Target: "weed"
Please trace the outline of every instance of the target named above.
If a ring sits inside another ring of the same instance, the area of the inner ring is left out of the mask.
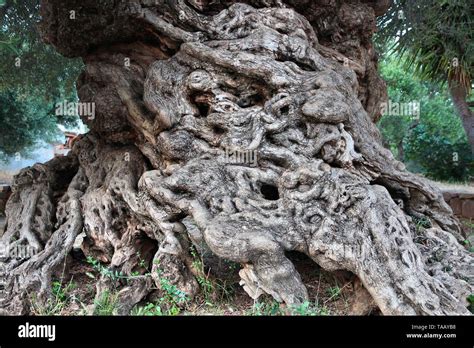
[[[60,280],[53,281],[51,286],[52,286],[51,292],[53,296],[48,298],[45,303],[41,303],[37,298],[35,294],[31,295],[28,292],[28,295],[32,309],[32,312],[37,315],[61,315],[64,309],[71,299],[69,293],[74,289],[75,285],[72,278],[66,286],[63,286],[64,275],[65,271],[66,263],[66,258],[64,258],[63,268]]]
[[[128,280],[130,277],[116,270],[115,271],[103,265],[97,260],[90,256],[87,256],[87,261],[93,268],[95,270],[100,274],[105,277],[108,278],[113,281],[115,285],[119,280],[123,279],[124,280]],[[88,276],[93,276],[93,275],[89,273]]]
[[[162,297],[159,298],[157,305],[159,305],[160,309],[164,309],[164,315],[178,315],[181,311],[181,307],[190,299],[188,295],[183,291],[179,289],[176,285],[172,284],[167,278],[163,276],[163,272],[157,267],[156,271],[158,279],[162,293]],[[159,261],[154,262],[159,266]]]
[[[467,300],[469,303],[468,310],[469,308],[470,312],[474,314],[474,294],[470,294],[467,298]]]
[[[297,305],[292,305],[288,307],[288,314],[293,315],[306,316],[310,316],[329,315],[329,312],[330,313],[328,309],[324,307],[320,307],[317,303],[311,303],[307,301]]]
[[[232,297],[234,290],[228,283],[229,282],[212,278],[208,272],[206,273],[204,265],[201,259],[194,248],[190,248],[190,252],[193,258],[193,267],[196,273],[196,279],[200,287],[206,305],[210,306],[214,306],[213,301],[221,302]],[[237,264],[229,261],[228,265],[230,269],[236,267],[238,267]]]
[[[60,281],[54,281],[52,284],[52,292],[56,299],[63,302],[67,301],[68,297],[68,293],[72,291],[75,287],[75,285],[72,281],[72,278],[71,280],[64,288]]]
[[[52,297],[47,299],[46,303],[42,304],[41,305],[35,295],[30,296],[30,301],[32,308],[32,312],[37,315],[48,316],[61,315],[63,311],[68,304],[71,300],[70,292],[74,289],[75,285],[72,280],[65,286],[62,285],[61,281],[54,281],[52,284]]]
[[[327,292],[329,296],[330,296],[328,300],[336,300],[340,297],[342,289],[338,286],[334,286],[327,289]]]
[[[325,306],[321,307],[316,303],[312,303],[308,301],[298,304],[290,305],[286,308],[281,306],[277,301],[273,300],[264,300],[259,302],[255,302],[251,309],[247,314],[257,316],[274,316],[285,315],[304,316],[308,316],[329,315],[329,311]]]
[[[162,296],[158,299],[157,303],[149,303],[144,306],[136,306],[130,314],[140,316],[160,316],[165,315],[174,316],[181,313],[181,307],[189,300],[189,296],[186,293],[179,289],[166,278],[162,274],[161,270],[157,269],[158,277],[162,292]]]
[[[116,307],[118,298],[117,293],[113,293],[107,290],[103,292],[99,299],[94,301],[94,310],[93,314],[95,315],[104,316],[108,316],[113,315]]]
[[[258,316],[269,316],[282,315],[282,312],[280,308],[280,304],[277,301],[274,300],[270,301],[255,302],[250,311],[249,315]]]
[[[426,229],[431,227],[431,224],[430,219],[424,216],[422,217],[412,216],[413,222],[415,223],[416,233],[418,234],[424,230],[422,229]]]
[[[149,303],[144,306],[137,306],[131,311],[131,315],[140,316],[160,316],[164,315],[162,309],[158,304]]]
[[[471,242],[471,241],[467,239],[463,241],[463,242],[465,246],[469,251],[470,252],[474,252],[474,247]]]

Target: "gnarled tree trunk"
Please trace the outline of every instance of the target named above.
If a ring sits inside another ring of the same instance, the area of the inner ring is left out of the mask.
[[[375,123],[380,116],[380,103],[386,99],[385,85],[377,74],[376,57],[371,41],[376,17],[385,11],[388,1],[260,0],[200,0],[150,1],[42,0],[42,37],[64,55],[83,58],[86,67],[77,84],[81,101],[96,103],[95,118],[83,117],[91,131],[78,140],[69,156],[24,169],[17,177],[7,209],[7,229],[2,238],[3,243],[32,245],[39,251],[29,259],[4,259],[8,275],[0,307],[11,313],[29,312],[29,294],[35,293],[39,301],[46,301],[50,293],[52,275],[57,272],[81,230],[86,232],[82,250],[124,274],[145,273],[142,260],[150,268],[161,267],[163,275],[192,297],[199,289],[189,250],[192,245],[215,273],[222,271],[216,258],[241,263],[241,283],[252,298],[264,293],[289,304],[305,301],[309,295],[286,251],[303,252],[325,270],[346,270],[356,274],[383,314],[468,314],[466,298],[472,291],[472,257],[461,244],[461,229],[439,191],[419,177],[410,173],[382,145]],[[160,282],[145,275],[123,286],[119,294],[121,313],[126,313]],[[98,288],[108,288],[105,278]]]

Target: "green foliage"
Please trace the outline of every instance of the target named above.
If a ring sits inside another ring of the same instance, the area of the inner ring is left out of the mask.
[[[430,81],[441,91],[447,81],[450,89],[463,99],[457,98],[458,112],[465,107],[471,91],[474,68],[474,30],[473,26],[474,8],[469,1],[461,0],[394,0],[392,5],[385,15],[378,18],[378,30],[376,39],[379,50],[389,48],[388,52],[395,55],[406,69],[423,80]],[[428,174],[437,179],[447,179],[464,180],[472,170],[472,161],[468,163],[468,169],[462,158],[459,166],[453,166],[448,157],[465,157],[466,146],[462,142],[447,138],[444,130],[434,130],[429,127],[420,130],[412,135],[429,134],[429,136],[420,138],[418,144],[413,144],[409,149],[412,154],[416,154],[417,159],[423,160],[422,166]],[[439,159],[443,159],[442,163],[438,163]],[[464,113],[463,118],[469,117]],[[465,133],[470,134],[467,128]]]
[[[474,315],[474,294],[470,294],[467,298],[467,300],[469,303],[469,307],[468,307],[472,314],[473,313]]]
[[[50,104],[41,102],[34,99],[19,95],[15,92],[7,91],[0,91],[0,129],[2,129],[2,136],[0,139],[0,160],[5,160],[9,156],[20,154],[24,156],[28,155],[28,150],[35,145],[39,139],[46,141],[52,141],[57,139],[56,126],[55,119],[50,116]]]
[[[6,0],[0,7],[0,124],[2,131],[2,138],[0,142],[0,160],[6,160],[7,157],[17,153],[27,156],[30,149],[37,145],[40,140],[50,142],[57,139],[58,135],[57,123],[71,126],[77,124],[78,117],[55,116],[54,111],[54,105],[62,100],[76,101],[75,81],[83,66],[79,59],[74,60],[63,57],[52,48],[41,41],[37,27],[39,19],[39,0]]]
[[[94,305],[95,305],[93,314],[100,316],[110,316],[115,314],[115,310],[117,305],[118,295],[117,293],[108,291],[104,291],[98,299],[94,301]]]
[[[283,313],[280,307],[280,305],[277,301],[273,300],[274,301],[263,301],[259,302],[259,301],[255,302],[251,309],[250,310],[250,315],[259,316],[269,316],[282,315]]]
[[[339,298],[341,294],[342,290],[339,286],[335,286],[327,289],[328,295],[331,297],[327,300],[335,300]]]
[[[183,309],[185,309],[190,298],[187,294],[169,281],[163,274],[161,269],[157,266],[156,273],[160,291],[160,297],[152,303],[148,303],[144,305],[136,306],[132,311],[132,315],[156,316],[167,315],[172,316],[181,314]],[[193,261],[192,265],[194,269],[196,279],[199,283],[203,300],[205,305],[217,309],[219,304],[226,300],[230,299],[234,289],[224,281],[222,281],[212,278],[208,272],[206,274],[204,264],[193,247],[190,251],[193,257]],[[142,259],[140,266],[146,269],[145,263]],[[159,262],[155,261],[156,265],[159,266]],[[232,263],[230,266],[233,267]]]
[[[136,306],[130,314],[140,316],[163,316],[161,315],[174,316],[180,314],[183,307],[190,299],[186,293],[170,282],[167,278],[163,276],[163,273],[158,267],[156,271],[158,281],[160,285],[161,295],[155,303],[148,303],[143,306]]]
[[[300,304],[290,305],[286,307],[281,306],[277,301],[273,300],[264,300],[255,302],[253,306],[248,313],[249,315],[260,316],[279,316],[283,315],[306,316],[314,316],[329,315],[330,313],[328,309],[324,306],[320,306],[316,303],[306,301]]]
[[[331,313],[330,312],[327,308],[318,306],[317,304],[313,304],[307,301],[303,303],[302,304],[289,306],[289,313],[290,315],[311,316],[317,316],[328,315]]]
[[[131,310],[131,315],[140,316],[160,316],[165,315],[162,310],[160,305],[152,303],[149,303],[144,306],[137,306]]]
[[[412,68],[420,77],[428,79],[434,82],[443,83],[450,79],[460,82],[469,91],[471,87],[471,79],[473,75],[474,63],[474,50],[473,29],[474,8],[469,1],[461,0],[394,0],[392,6],[384,16],[378,18],[378,31],[377,38],[380,47],[391,43],[392,48],[399,58],[403,58],[406,65]]]
[[[54,297],[59,301],[65,302],[67,300],[68,294],[71,291],[75,288],[75,284],[71,281],[65,286],[63,286],[62,282],[58,281],[54,281],[52,284],[52,292]]]
[[[160,284],[160,288],[162,292],[162,296],[158,299],[158,304],[160,307],[166,307],[165,312],[166,315],[176,315],[181,312],[181,308],[188,300],[189,302],[189,297],[186,293],[179,289],[173,284],[167,278],[162,275],[162,271],[158,268],[156,272],[157,272],[158,279]]]
[[[423,231],[425,229],[432,227],[429,218],[424,216],[422,217],[412,216],[413,221],[415,224],[416,232],[419,233]]]
[[[33,95],[51,101],[60,96],[69,96],[75,93],[75,81],[82,68],[82,64],[79,59],[72,60],[64,57],[57,53],[54,48],[43,43],[38,32],[38,23],[40,19],[39,8],[40,0],[7,0],[5,5],[0,8],[0,63],[0,75],[2,79],[0,83],[0,90],[15,89],[24,94]]]
[[[472,165],[470,146],[465,142],[459,143],[454,143],[448,138],[444,136],[438,131],[434,131],[427,126],[422,124],[414,128],[409,135],[406,144],[407,158],[415,161],[422,167],[424,172],[430,177],[441,180],[448,181],[461,181],[466,180],[474,173]]]
[[[67,284],[63,285],[62,281],[57,280],[52,282],[52,297],[47,300],[45,304],[40,304],[35,295],[31,293],[30,300],[32,311],[35,315],[51,316],[58,315],[62,315],[65,308],[73,299],[71,295],[71,291],[76,287],[72,280]]]
[[[181,313],[181,309],[189,300],[189,296],[166,278],[158,267],[156,273],[159,284],[160,284],[161,296],[156,303],[149,303],[144,306],[136,306],[131,313],[134,315],[177,315]],[[88,255],[87,261],[96,272],[112,281],[113,291],[103,293],[101,298],[96,303],[96,307],[97,315],[111,315],[115,309],[117,300],[118,287],[121,281],[126,282],[133,278],[141,276],[137,271],[131,275],[127,275],[119,271],[110,269],[94,258]],[[139,266],[146,269],[146,264],[145,260],[140,259]],[[142,276],[150,276],[149,272]],[[92,273],[88,276],[96,278]],[[136,255],[140,258],[139,254]]]
[[[113,284],[116,284],[120,279],[126,280],[130,278],[130,276],[128,276],[119,271],[115,270],[113,270],[103,265],[97,260],[90,256],[88,256],[86,260],[93,268],[95,270],[103,276],[112,280]]]
[[[387,81],[389,98],[393,102],[401,103],[420,102],[420,116],[418,120],[408,116],[384,115],[378,125],[380,129],[385,143],[399,159],[405,162],[409,170],[422,173],[435,179],[460,181],[468,180],[473,171],[470,150],[460,119],[456,115],[450,98],[447,93],[440,93],[441,88],[439,84],[426,82],[413,77],[414,71],[405,67],[394,55],[389,55],[381,61],[380,68],[382,76]],[[399,153],[402,148],[404,153]]]
[[[224,281],[211,277],[209,273],[205,271],[204,265],[201,259],[194,248],[191,248],[190,252],[193,258],[193,262],[192,265],[196,272],[196,279],[200,286],[201,292],[207,305],[212,306],[215,301],[220,302],[227,299],[231,298],[234,292],[232,285],[227,283],[224,279]],[[230,270],[235,270],[236,264],[230,262],[228,266]]]

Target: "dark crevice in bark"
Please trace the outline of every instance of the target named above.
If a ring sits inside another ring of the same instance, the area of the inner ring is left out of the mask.
[[[264,183],[260,185],[260,191],[266,200],[277,200],[280,198],[277,186],[269,184]]]

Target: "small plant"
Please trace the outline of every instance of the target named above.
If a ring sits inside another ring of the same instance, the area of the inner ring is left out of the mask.
[[[40,304],[35,295],[31,296],[30,300],[32,307],[33,313],[37,315],[49,316],[60,315],[71,300],[70,292],[74,289],[75,285],[72,280],[65,286],[63,286],[61,281],[52,281],[52,297],[47,300],[45,304]]]
[[[465,246],[469,251],[470,252],[474,252],[474,247],[470,241],[470,240],[467,239],[463,241],[463,242]]]
[[[196,255],[192,253],[194,257],[193,266],[196,270],[198,274],[197,273],[196,280],[197,280],[205,300],[206,304],[212,304],[211,298],[215,293],[216,290],[213,282],[210,278],[208,273],[206,274],[204,270],[204,266],[202,262]]]
[[[164,315],[178,315],[181,311],[181,307],[189,300],[189,296],[185,292],[181,290],[175,285],[170,282],[167,278],[163,276],[163,272],[158,268],[156,270],[157,276],[162,292],[162,297],[158,301],[157,305],[159,305],[160,309],[165,308]],[[158,260],[155,264],[159,265]]]
[[[320,307],[316,304],[317,303],[313,304],[307,301],[297,305],[292,305],[288,307],[288,311],[290,315],[310,316],[329,315],[329,310],[324,307]]]
[[[226,281],[222,281],[217,279],[213,279],[208,272],[206,273],[204,265],[201,259],[194,248],[190,248],[190,252],[193,258],[193,267],[197,273],[196,277],[204,298],[206,305],[210,306],[214,306],[213,301],[223,301],[231,298],[233,293],[233,289]],[[238,264],[228,261],[229,270],[235,270]]]
[[[421,217],[412,216],[413,220],[415,224],[416,232],[419,233],[424,229],[429,228],[431,227],[431,223],[429,219],[426,217],[425,216]]]
[[[52,292],[55,297],[58,301],[60,301],[64,302],[68,300],[68,294],[75,288],[75,284],[71,280],[67,285],[63,287],[62,283],[59,281],[53,281],[52,284]]]
[[[469,303],[468,310],[469,308],[470,312],[474,314],[474,294],[470,294],[467,298],[467,300]]]
[[[259,302],[255,302],[250,311],[249,315],[258,316],[271,316],[282,315],[284,314],[280,307],[280,304],[276,301],[275,300],[269,301],[264,301],[266,300]]]
[[[334,286],[327,289],[327,292],[329,296],[330,296],[328,300],[335,300],[339,298],[341,294],[342,289],[338,286]]]
[[[137,306],[131,311],[131,315],[140,316],[160,316],[164,315],[164,314],[161,307],[157,304],[151,303],[149,303],[144,306]]]
[[[109,291],[104,291],[97,301],[96,299],[94,302],[95,305],[93,314],[95,315],[104,316],[108,316],[113,315],[115,310],[118,298],[117,294]]]
[[[279,316],[283,315],[304,316],[308,316],[329,315],[329,310],[324,307],[320,307],[317,303],[313,303],[306,301],[300,304],[289,305],[289,306],[285,308],[280,305],[277,301],[273,300],[265,300],[260,302],[255,302],[250,310],[249,315],[260,316]]]
[[[204,298],[206,305],[213,306],[212,299],[216,292],[215,283],[209,278],[209,271],[207,274],[205,271],[203,262],[201,260],[194,250],[192,248],[191,253],[194,259],[193,264],[192,262],[194,268],[197,272],[196,279],[197,280]]]
[[[143,258],[142,260],[141,253],[139,252],[137,252],[137,256],[139,260],[139,267],[144,268],[142,269],[148,270],[146,263],[146,262]]]
[[[114,284],[118,282],[118,281],[122,279],[127,281],[130,277],[126,275],[121,272],[112,270],[109,268],[103,265],[97,260],[90,256],[87,256],[87,261],[99,274],[112,280]]]

